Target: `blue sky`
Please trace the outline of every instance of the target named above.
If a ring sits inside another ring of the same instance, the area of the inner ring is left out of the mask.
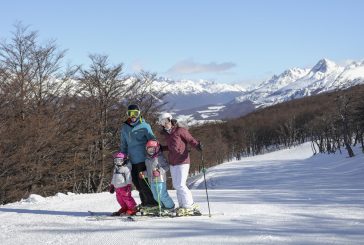
[[[111,62],[125,64],[125,73],[130,74],[142,69],[175,79],[210,79],[217,82],[242,83],[246,85],[260,81],[291,67],[311,67],[320,59],[324,57],[343,64],[349,60],[362,60],[364,56],[364,13],[364,1],[342,0],[311,0],[307,1],[259,0],[211,0],[157,1],[147,0],[143,1],[91,0],[33,0],[2,0],[1,4],[0,17],[0,36],[1,40],[10,38],[15,22],[20,21],[25,25],[29,25],[31,30],[37,30],[41,41],[55,39],[61,49],[68,49],[66,61],[87,66],[89,62],[88,55],[96,53],[109,55]]]

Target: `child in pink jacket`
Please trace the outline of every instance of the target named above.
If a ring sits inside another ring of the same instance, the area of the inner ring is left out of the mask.
[[[136,203],[134,199],[131,194],[132,189],[131,184],[132,183],[131,176],[131,163],[127,159],[126,154],[119,152],[114,155],[114,168],[113,175],[110,187],[110,193],[113,194],[116,190],[116,196],[117,200],[121,207],[118,211],[112,213],[112,216],[129,215],[135,215],[137,211],[136,210]]]

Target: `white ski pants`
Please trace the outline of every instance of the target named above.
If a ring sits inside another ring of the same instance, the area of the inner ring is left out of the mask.
[[[170,165],[170,168],[173,186],[176,191],[179,205],[179,207],[186,208],[191,208],[192,204],[194,203],[191,191],[188,188],[186,184],[190,166],[190,164],[182,164],[178,165],[174,165],[174,166]]]

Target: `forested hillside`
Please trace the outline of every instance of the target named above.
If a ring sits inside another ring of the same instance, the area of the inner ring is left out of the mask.
[[[289,147],[306,141],[310,141],[320,150],[313,153],[342,153],[352,157],[354,155],[351,148],[353,145],[360,144],[364,152],[363,138],[364,130],[364,85],[359,85],[343,91],[339,91],[307,97],[279,104],[259,110],[241,118],[232,120],[222,123],[210,124],[190,129],[192,133],[204,143],[204,155],[205,163],[209,166],[215,165],[234,158],[238,158],[264,153],[268,151],[279,149],[283,147]],[[201,157],[196,152],[192,152],[194,165],[194,169],[201,170]]]

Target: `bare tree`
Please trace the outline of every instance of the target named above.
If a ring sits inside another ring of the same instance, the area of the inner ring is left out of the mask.
[[[158,111],[159,112],[161,108],[167,104],[163,101],[163,97],[167,94],[159,90],[159,88],[155,88],[153,83],[157,78],[155,73],[148,72],[143,70],[130,79],[133,81],[133,86],[131,87],[127,96],[128,103],[134,103],[140,106],[144,116],[153,120]]]
[[[68,76],[62,76],[61,62],[65,51],[59,51],[53,40],[43,46],[39,44],[37,32],[29,30],[20,23],[15,26],[15,31],[10,41],[3,40],[0,44],[0,111],[1,115],[0,128],[0,162],[4,163],[0,166],[0,182],[6,180],[2,185],[5,191],[2,200],[10,199],[16,196],[23,196],[43,185],[53,161],[54,154],[57,150],[57,135],[59,135],[59,123],[57,116],[60,108],[55,101],[60,101],[62,82],[66,82]],[[32,175],[23,173],[33,173]],[[15,187],[16,191],[12,191]]]
[[[92,180],[94,191],[99,192],[102,190],[105,185],[105,178],[106,174],[105,170],[106,164],[106,158],[109,154],[112,146],[115,130],[110,131],[110,128],[114,128],[118,126],[109,127],[113,116],[111,112],[115,106],[119,111],[122,110],[120,102],[126,95],[129,92],[129,88],[135,86],[122,76],[123,64],[110,65],[108,56],[95,54],[96,55],[90,55],[91,65],[86,69],[80,69],[80,74],[77,79],[79,83],[79,89],[78,93],[86,100],[91,107],[88,110],[88,124],[93,125],[90,130],[94,130],[94,134],[95,138],[93,144],[89,146],[90,162],[91,164],[92,162],[98,171],[92,172],[90,176]]]
[[[339,118],[340,123],[341,121],[342,129],[342,133],[344,141],[344,144],[349,155],[349,157],[353,157],[354,153],[351,147],[352,135],[351,137],[350,126],[350,116],[352,108],[352,98],[347,95],[343,94],[344,95],[339,95],[336,100],[337,102],[338,111],[337,111]]]
[[[35,76],[36,70],[34,57],[34,53],[36,49],[37,36],[37,32],[32,31],[28,31],[28,28],[21,25],[20,23],[15,26],[16,29],[10,42],[0,42],[0,48],[1,78],[1,90],[8,103],[12,106],[14,118],[18,118],[25,121],[25,119],[31,95],[30,91],[31,87],[31,82]]]

